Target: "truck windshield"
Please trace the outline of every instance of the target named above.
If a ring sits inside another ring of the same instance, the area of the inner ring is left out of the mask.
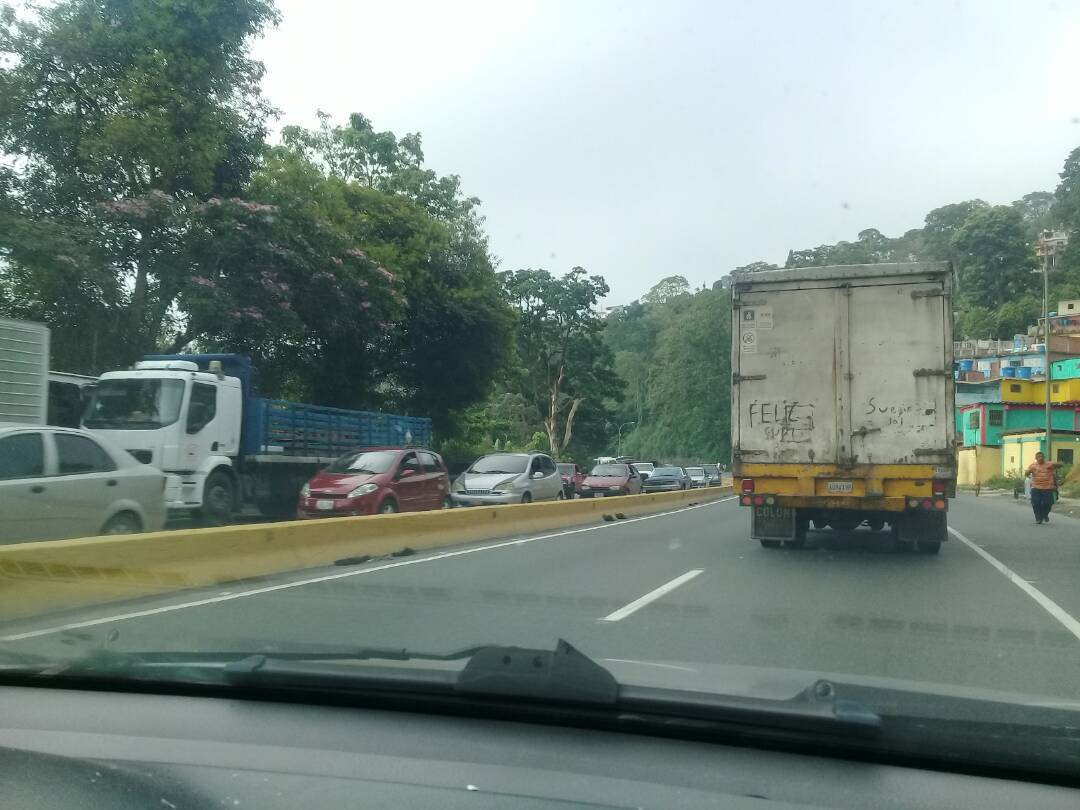
[[[85,426],[92,429],[153,429],[163,427],[176,422],[179,416],[185,388],[185,381],[173,379],[139,379],[103,379],[97,386],[87,409],[84,421]]]
[[[333,462],[327,467],[327,471],[333,473],[361,473],[376,474],[388,472],[399,454],[392,451],[383,451],[367,452],[359,451],[344,455]]]

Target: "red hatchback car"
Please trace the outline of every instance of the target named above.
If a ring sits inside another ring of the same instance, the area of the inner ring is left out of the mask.
[[[298,518],[314,518],[432,510],[451,507],[448,473],[441,457],[432,451],[420,448],[380,447],[357,450],[343,455],[311,479],[301,490],[298,507]]]
[[[620,463],[596,465],[591,471],[577,486],[578,495],[583,498],[639,494],[642,490],[642,479],[632,465]]]

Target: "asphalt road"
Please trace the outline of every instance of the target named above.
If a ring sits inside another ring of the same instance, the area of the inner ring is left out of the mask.
[[[1049,526],[1035,526],[1030,511],[1010,498],[962,496],[953,506],[949,525],[968,542],[954,535],[937,557],[899,553],[880,535],[863,530],[839,539],[830,532],[812,532],[804,550],[766,550],[748,539],[748,512],[730,499],[654,516],[350,567],[335,567],[34,622],[0,625],[0,648],[65,655],[85,645],[131,650],[260,650],[372,646],[443,652],[484,642],[548,648],[564,637],[595,658],[690,669],[699,664],[729,664],[877,676],[1080,699],[1080,521],[1057,515]]]

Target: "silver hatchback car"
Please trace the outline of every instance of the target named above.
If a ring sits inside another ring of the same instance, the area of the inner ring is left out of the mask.
[[[494,453],[479,458],[455,481],[450,495],[457,506],[512,504],[551,500],[561,500],[565,498],[561,478],[556,465],[549,455],[538,453]]]
[[[0,422],[0,514],[4,515],[0,529],[0,543],[8,543],[80,537],[103,534],[124,534],[161,529],[166,519],[164,492],[166,477],[160,470],[140,463],[124,450],[85,430]]]

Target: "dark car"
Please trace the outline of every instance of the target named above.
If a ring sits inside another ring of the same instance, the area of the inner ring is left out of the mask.
[[[691,485],[691,480],[683,467],[671,466],[664,466],[655,468],[644,484],[644,492],[654,492],[680,490],[687,490]]]
[[[298,518],[314,518],[431,510],[451,507],[449,479],[444,462],[438,454],[423,448],[379,447],[360,449],[343,455],[311,479],[301,490],[298,508]]]
[[[557,466],[561,479],[563,488],[564,496],[568,499],[572,498],[576,491],[578,485],[586,477],[583,471],[577,463],[559,462]]]
[[[720,486],[722,483],[721,473],[718,465],[712,464],[703,465],[707,478],[707,486]]]
[[[642,479],[632,465],[621,463],[613,464],[597,464],[579,484],[577,490],[580,497],[584,498],[623,495],[640,494],[642,490]]]

